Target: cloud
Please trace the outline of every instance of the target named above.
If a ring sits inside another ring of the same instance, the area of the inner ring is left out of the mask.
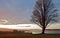
[[[0,19],[0,24],[5,24],[9,21],[3,19]]]

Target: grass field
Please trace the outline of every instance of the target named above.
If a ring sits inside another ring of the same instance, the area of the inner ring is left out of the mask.
[[[24,31],[18,31],[14,30],[13,32],[9,32],[8,30],[8,32],[0,31],[0,38],[60,38],[60,34],[34,34],[28,33],[24,33]]]
[[[35,34],[37,35],[31,34],[13,34],[9,33],[11,34],[7,33],[9,34],[0,34],[0,38],[60,38],[60,34]]]

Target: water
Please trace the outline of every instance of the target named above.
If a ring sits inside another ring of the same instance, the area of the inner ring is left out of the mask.
[[[60,34],[60,30],[46,30],[45,33],[48,34]],[[33,31],[26,31],[29,33],[33,32],[31,33],[33,34],[41,34],[42,31],[40,30],[41,31],[35,30]]]
[[[46,34],[60,34],[60,30],[52,30],[50,31],[45,31]]]

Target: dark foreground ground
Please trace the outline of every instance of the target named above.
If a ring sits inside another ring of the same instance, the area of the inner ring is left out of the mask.
[[[24,33],[24,31],[19,31],[19,32],[15,30],[12,32],[4,32],[0,31],[0,38],[60,38],[60,34],[34,34],[28,33]],[[56,31],[55,33],[57,33]]]
[[[0,38],[60,38],[60,34],[35,34],[37,35],[31,34],[15,34],[9,33],[7,34],[0,34]]]

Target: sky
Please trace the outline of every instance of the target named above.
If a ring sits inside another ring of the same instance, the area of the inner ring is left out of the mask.
[[[34,6],[36,2],[36,0],[0,0],[0,19],[3,19],[1,20],[0,20],[0,24],[6,24],[4,23],[9,24],[25,24],[23,23],[27,24],[32,23],[30,20],[31,18],[32,12],[34,8]],[[60,12],[60,4],[60,0],[53,0],[53,2],[58,10],[59,10],[58,12]],[[59,25],[58,26],[60,25],[59,23],[55,26]],[[54,23],[54,25],[55,25],[55,24]],[[60,13],[59,13],[59,14],[60,14]]]
[[[27,23],[32,23],[30,21],[31,15],[35,2],[35,0],[0,0],[0,19],[7,20],[9,22],[6,24],[17,24],[20,23],[18,24],[24,23],[22,24]]]

